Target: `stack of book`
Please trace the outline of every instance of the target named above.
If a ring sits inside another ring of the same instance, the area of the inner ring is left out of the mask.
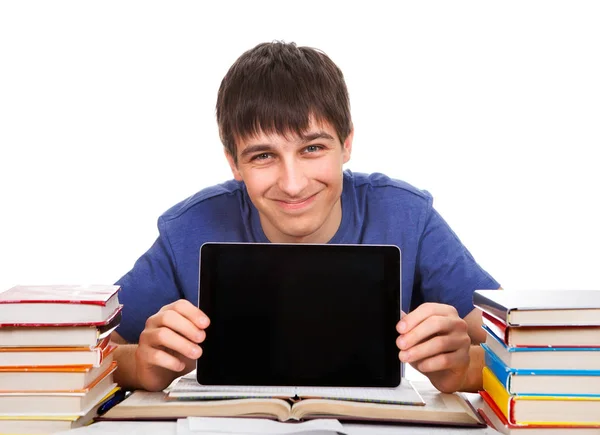
[[[600,291],[533,291],[477,290],[472,301],[483,313],[484,328],[487,334],[486,342],[482,346],[485,351],[485,366],[483,370],[482,413],[489,423],[502,433],[545,434],[600,434]]]
[[[106,285],[79,286],[69,285],[47,285],[43,286],[17,286],[0,293],[0,427],[2,432],[15,433],[48,433],[66,430],[86,424],[92,420],[99,405],[119,389],[112,379],[117,363],[112,360],[115,346],[110,343],[110,334],[120,323],[122,306],[118,302],[118,286]]]

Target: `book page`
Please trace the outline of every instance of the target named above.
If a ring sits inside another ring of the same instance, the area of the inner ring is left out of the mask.
[[[264,398],[268,397],[281,398],[323,398],[341,400],[400,404],[422,406],[426,404],[409,380],[403,379],[400,386],[396,388],[368,388],[306,387],[242,386],[208,386],[198,384],[194,376],[188,374],[175,383],[169,392],[169,400],[198,400],[242,398]]]
[[[420,391],[426,403],[424,406],[413,406],[366,402],[316,399],[303,400],[293,405],[292,414],[295,419],[316,418],[327,416],[332,416],[341,420],[358,420],[391,421],[448,425],[475,426],[481,426],[483,422],[460,394],[447,394],[441,393],[428,383],[420,383],[424,389]]]
[[[134,391],[132,395],[108,411],[102,418],[107,420],[123,418],[132,419],[179,418],[190,417],[217,417],[248,416],[270,418],[276,418],[283,421],[289,418],[291,410],[290,404],[286,401],[275,398],[253,398],[253,400],[240,399],[224,400],[166,400],[165,393],[159,392],[148,392],[139,390]]]
[[[281,398],[288,399],[294,397],[297,393],[295,387],[274,387],[270,386],[266,387],[254,386],[208,386],[198,384],[195,378],[184,376],[175,383],[168,394],[168,399],[185,400],[198,400],[246,398]]]
[[[395,388],[342,388],[320,387],[300,387],[296,388],[296,392],[297,396],[303,399],[314,398],[362,402],[392,404],[419,406],[424,406],[425,402],[409,380],[402,379],[401,385]]]

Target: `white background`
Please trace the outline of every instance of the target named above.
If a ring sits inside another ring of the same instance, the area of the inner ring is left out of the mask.
[[[379,171],[432,192],[435,205],[476,258],[506,288],[600,288],[599,174],[597,153],[600,143],[600,2],[592,1],[453,1],[400,3],[372,2],[250,2],[3,1],[0,10],[0,290],[19,283],[112,283],[126,272],[156,238],[156,218],[169,207],[202,188],[230,178],[218,137],[214,109],[219,82],[238,55],[260,42],[278,39],[321,48],[344,70],[350,93],[355,130],[354,154],[347,168],[365,172]]]

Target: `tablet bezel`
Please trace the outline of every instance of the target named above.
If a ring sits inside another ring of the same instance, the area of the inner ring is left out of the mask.
[[[389,278],[386,286],[392,286],[397,287],[397,292],[392,292],[395,300],[386,307],[386,315],[393,315],[396,323],[400,318],[402,296],[401,291],[401,251],[396,245],[340,245],[318,244],[288,244],[217,242],[210,242],[202,245],[200,249],[199,270],[199,282],[198,307],[210,317],[213,296],[209,293],[213,290],[207,283],[207,274],[203,273],[215,259],[216,255],[223,250],[233,250],[244,249],[248,251],[248,255],[257,255],[257,251],[272,250],[277,251],[279,246],[285,249],[279,249],[278,254],[285,253],[287,249],[304,250],[308,257],[317,250],[334,254],[337,250],[352,251],[360,255],[369,250],[376,250],[385,257],[385,267],[393,267],[392,274],[395,278]],[[311,386],[346,387],[375,387],[394,388],[400,384],[402,372],[395,340],[392,340],[390,344],[386,346],[386,359],[385,364],[392,367],[385,375],[385,379],[377,384],[369,383],[359,385],[339,384],[316,385],[301,383],[270,383],[236,382],[232,383],[224,382],[216,382],[203,375],[203,356],[198,360],[196,377],[198,382],[203,385],[219,386],[217,385],[229,386],[233,385],[241,387],[248,386],[301,386],[306,387]],[[210,325],[207,331],[207,340],[210,335]],[[390,321],[390,327],[395,328]],[[395,357],[391,360],[392,352]],[[204,351],[205,362],[207,357]]]

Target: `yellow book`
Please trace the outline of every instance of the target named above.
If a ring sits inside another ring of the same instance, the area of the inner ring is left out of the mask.
[[[587,396],[550,396],[546,395],[528,396],[510,395],[488,367],[483,368],[483,388],[487,392],[509,423],[516,425],[573,426],[580,427],[600,427],[600,396],[591,397]]]
[[[97,415],[98,409],[105,401],[113,396],[116,392],[120,390],[120,387],[114,387],[99,401],[87,411],[85,415],[64,415],[60,416],[44,415],[34,415],[12,416],[0,415],[0,434],[31,434],[50,433],[64,431],[84,426],[92,422]]]

